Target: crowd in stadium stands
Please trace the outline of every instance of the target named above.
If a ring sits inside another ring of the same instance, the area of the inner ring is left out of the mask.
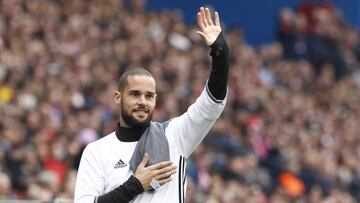
[[[0,1],[0,199],[33,199],[50,200],[56,197],[73,198],[76,173],[82,150],[87,144],[113,131],[118,119],[118,108],[113,101],[113,93],[117,86],[117,80],[124,70],[138,66],[148,68],[157,80],[158,100],[154,115],[155,120],[164,121],[185,111],[187,106],[199,95],[207,78],[210,65],[209,49],[202,43],[196,33],[197,28],[185,25],[180,12],[170,11],[151,12],[145,10],[144,0],[123,1],[119,0],[30,0]],[[255,48],[246,44],[240,29],[227,30],[226,34],[231,52],[228,101],[225,111],[207,137],[187,162],[188,179],[187,202],[230,203],[237,202],[260,203],[352,203],[360,201],[360,63],[360,42],[359,33],[345,22],[337,10],[328,5],[302,5],[297,10],[285,9],[279,13],[279,42]]]

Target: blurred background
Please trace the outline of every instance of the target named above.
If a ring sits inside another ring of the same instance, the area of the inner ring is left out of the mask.
[[[117,86],[117,79],[127,69],[139,66],[144,67],[151,71],[157,80],[158,101],[154,114],[154,120],[163,121],[183,113],[202,91],[211,65],[208,47],[204,46],[196,32],[195,15],[200,6],[206,5],[219,11],[231,52],[228,101],[224,113],[188,161],[187,167],[188,183],[186,202],[191,203],[289,203],[360,203],[360,60],[360,0],[339,1],[302,0],[274,1],[197,1],[193,2],[142,0],[0,0],[0,202],[72,202],[76,174],[82,151],[87,144],[114,131],[118,118],[118,110],[113,101],[113,93]]]

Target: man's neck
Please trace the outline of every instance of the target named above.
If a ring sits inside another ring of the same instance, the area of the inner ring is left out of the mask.
[[[145,126],[141,128],[139,127],[125,127],[125,126],[118,123],[116,131],[116,135],[119,140],[123,142],[134,142],[138,141],[148,126]]]

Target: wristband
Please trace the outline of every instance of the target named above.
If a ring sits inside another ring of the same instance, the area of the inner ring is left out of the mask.
[[[153,178],[151,182],[150,183],[151,188],[155,190],[155,191],[160,188],[161,185]]]

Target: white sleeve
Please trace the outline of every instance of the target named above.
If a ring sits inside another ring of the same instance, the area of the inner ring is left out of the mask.
[[[226,98],[221,101],[214,101],[210,92],[204,89],[201,94],[194,104],[192,104],[184,114],[171,120],[166,130],[166,135],[169,141],[170,145],[177,147],[181,155],[185,157],[189,157],[194,150],[200,143],[206,135],[222,112],[225,106]]]
[[[104,172],[99,155],[100,154],[95,152],[96,148],[90,143],[85,149],[82,155],[77,175],[76,182],[74,201],[74,203],[93,203],[95,197],[101,195],[104,187],[104,179],[103,172]]]

